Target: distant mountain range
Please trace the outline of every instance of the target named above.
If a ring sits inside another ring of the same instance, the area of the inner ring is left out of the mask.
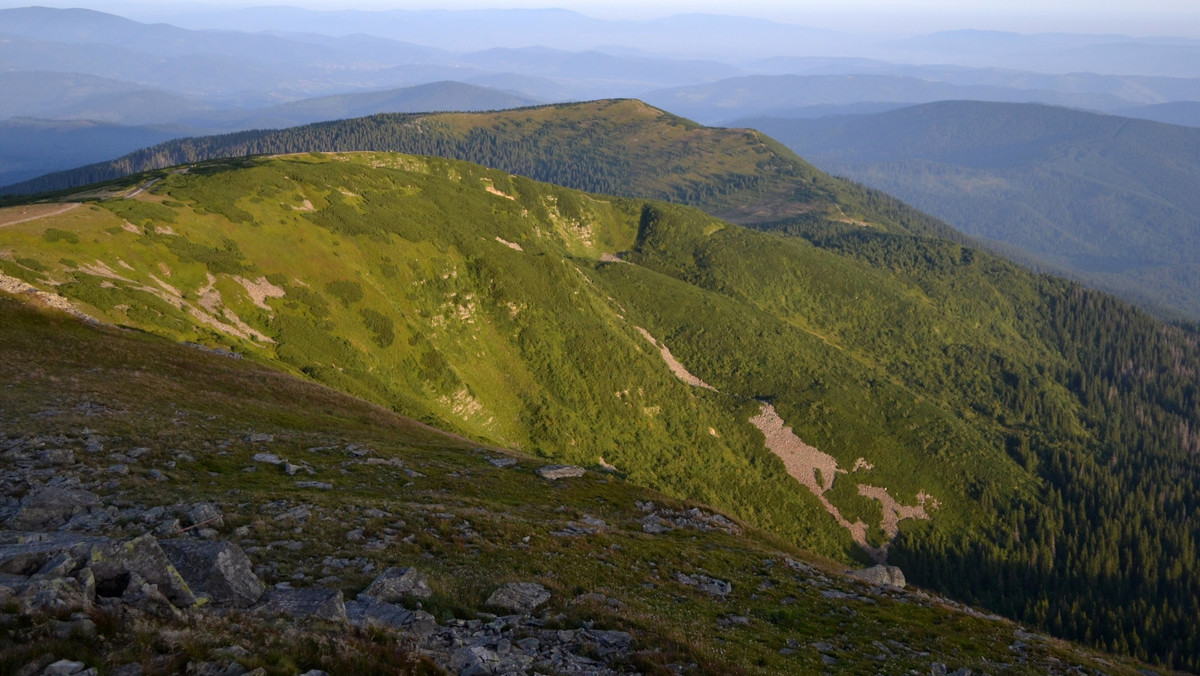
[[[815,106],[844,107],[879,106],[922,103],[944,100],[973,100],[1007,102],[1036,102],[1094,110],[1133,109],[1127,96],[1151,96],[1155,103],[1190,97],[1200,100],[1200,80],[1048,77],[1022,77],[1019,73],[998,79],[988,71],[950,77],[937,70],[914,69],[920,76],[889,73],[850,73],[790,75],[754,75],[649,92],[643,96],[648,102],[696,120],[711,124],[719,124],[750,116],[809,116],[804,110]]]
[[[934,103],[873,114],[809,119],[743,119],[736,123],[766,132],[824,169],[891,193],[967,232],[1002,244],[1009,252],[1171,314],[1200,319],[1200,129],[1039,105],[963,101]]]
[[[285,7],[258,7],[249,9],[160,13],[161,18],[187,27],[230,30],[270,30],[303,33],[368,34],[460,51],[477,50],[478,46],[523,47],[535,44],[566,50],[608,49],[644,54],[653,52],[684,58],[715,58],[731,62],[776,57],[861,57],[907,63],[928,63],[987,68],[1004,68],[1050,73],[1088,72],[1186,77],[1200,77],[1200,40],[1179,38],[1145,38],[1111,34],[1047,33],[1029,35],[1000,31],[974,30],[945,31],[899,40],[881,40],[877,37],[738,16],[692,13],[642,20],[602,20],[559,9],[536,10],[324,11]]]
[[[697,14],[642,21],[603,21],[561,10],[320,12],[290,8],[266,8],[178,15],[179,24],[141,22],[90,10],[30,7],[0,10],[4,71],[0,73],[0,122],[13,119],[92,121],[95,126],[69,125],[70,137],[55,138],[57,125],[19,123],[23,138],[5,142],[0,159],[0,185],[134,150],[137,129],[115,130],[111,125],[144,128],[143,146],[161,140],[163,128],[182,136],[255,128],[273,128],[380,112],[495,109],[546,102],[638,96],[672,112],[715,125],[746,116],[814,117],[829,114],[876,112],[908,104],[954,99],[1047,103],[1200,125],[1200,72],[1189,72],[1184,57],[1197,41],[1078,35],[940,34],[898,42],[856,40],[849,35],[766,21]],[[1126,67],[1065,74],[1054,58],[1086,52],[1099,70],[1112,50],[1122,65],[1143,63],[1128,54],[1133,48],[1161,68]],[[1014,59],[989,64],[988,55],[1009,55],[1035,46],[1041,60],[1014,71]],[[451,81],[500,91],[482,92],[441,84]],[[400,91],[417,85],[441,86],[441,92]],[[913,54],[927,54],[928,62],[951,65],[919,65]],[[509,35],[533,36],[514,42]]]

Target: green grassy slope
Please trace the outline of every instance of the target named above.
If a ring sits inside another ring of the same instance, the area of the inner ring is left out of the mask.
[[[0,227],[0,268],[9,277],[61,293],[95,316],[174,338],[223,346],[471,437],[585,465],[610,464],[631,481],[683,498],[702,500],[818,553],[848,560],[864,555],[813,494],[791,477],[749,420],[768,399],[797,434],[845,469],[824,496],[850,521],[864,520],[871,545],[883,544],[881,502],[860,495],[863,486],[883,487],[902,506],[932,496],[929,521],[903,520],[892,553],[915,578],[1104,646],[1189,667],[1198,657],[1196,629],[1169,602],[1200,598],[1196,524],[1186,520],[1200,491],[1194,436],[1200,413],[1195,385],[1200,359],[1196,337],[1065,282],[1039,277],[956,243],[890,231],[887,226],[798,218],[772,226],[804,237],[744,229],[683,206],[579,193],[457,161],[362,152],[216,162],[162,175],[146,192],[86,204],[62,213]],[[718,393],[682,383],[638,329],[645,329]],[[1139,551],[1142,568],[1125,567],[1110,553]],[[2,223],[21,219],[20,207],[3,212]]]
[[[822,669],[826,653],[843,673],[874,673],[879,669],[928,671],[932,662],[994,673],[1139,673],[1140,664],[1023,632],[1009,622],[981,618],[928,595],[876,590],[839,576],[841,566],[808,555],[762,531],[734,523],[732,530],[683,528],[659,536],[642,532],[640,503],[652,500],[660,511],[695,507],[602,473],[551,484],[533,473],[543,463],[522,456],[514,467],[498,468],[487,461],[503,454],[412,422],[371,404],[256,364],[189,348],[137,331],[89,325],[56,312],[40,312],[0,293],[0,444],[41,439],[75,452],[86,485],[123,511],[206,501],[224,514],[221,536],[241,543],[269,585],[286,580],[303,587],[332,559],[358,562],[324,582],[352,597],[374,577],[358,567],[416,566],[427,574],[433,594],[423,605],[441,621],[477,619],[492,588],[509,580],[537,581],[554,594],[543,612],[550,629],[616,629],[631,633],[635,644],[620,666],[643,673],[760,674],[810,673]],[[146,615],[135,621],[115,621],[97,610],[95,634],[57,639],[54,619],[8,616],[0,632],[0,669],[10,674],[43,656],[79,660],[105,673],[124,663],[138,662],[148,674],[180,673],[205,661],[231,661],[284,676],[312,669],[361,674],[443,673],[406,649],[410,638],[383,628],[363,630],[317,621],[271,621],[241,612],[180,617]],[[267,449],[304,464],[335,491],[301,487],[282,471],[254,470],[253,454]],[[705,574],[733,583],[727,598],[713,597],[678,582],[677,573]],[[581,538],[551,535],[584,515],[607,523],[602,532]],[[126,475],[107,472],[108,454],[142,448]],[[301,524],[270,518],[281,507],[305,506],[315,517]],[[382,548],[363,545],[388,533],[392,540]],[[374,465],[347,452],[365,449]],[[114,527],[138,533],[137,520]],[[361,541],[347,537],[358,526]],[[300,549],[272,545],[299,542]]]
[[[1164,313],[1194,319],[1200,316],[1200,270],[1194,252],[1200,249],[1200,190],[1200,130],[1190,128],[1042,105],[949,101],[875,114],[811,120],[755,119],[741,122],[774,136],[828,171],[847,176],[894,195],[972,235],[997,241],[1016,254]]]

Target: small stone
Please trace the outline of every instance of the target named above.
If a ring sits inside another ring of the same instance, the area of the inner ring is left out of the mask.
[[[403,568],[389,568],[379,575],[358,597],[359,599],[372,598],[385,603],[394,603],[409,597],[427,599],[431,597],[432,593],[422,572],[412,567]]]
[[[683,573],[678,573],[676,579],[680,582],[687,585],[695,587],[714,596],[725,596],[732,592],[732,585],[730,582],[703,575],[696,575],[690,576]]]
[[[504,468],[516,465],[519,461],[515,458],[509,457],[494,457],[492,458],[488,458],[488,462],[497,467]]]
[[[300,488],[308,488],[322,490],[331,490],[335,487],[331,484],[326,482],[310,481],[298,481],[294,484]]]
[[[81,672],[86,668],[86,664],[82,662],[63,659],[55,662],[46,667],[41,673],[45,676],[67,676]]]
[[[641,520],[642,531],[649,534],[662,534],[674,529],[656,514],[650,514]]]
[[[74,453],[69,449],[48,449],[38,452],[36,458],[39,463],[51,465],[64,465],[74,463],[75,461]]]
[[[224,525],[223,515],[215,505],[206,502],[196,504],[188,511],[187,516],[188,525],[191,526],[204,524],[214,528],[218,528]]]
[[[262,452],[252,455],[252,461],[256,462],[274,465],[279,465],[284,462],[279,457],[271,453]]]
[[[311,515],[311,511],[306,507],[301,505],[288,510],[275,517],[275,521],[283,521],[288,520],[300,522],[307,521]]]
[[[343,596],[340,590],[323,588],[289,589],[277,587],[265,594],[256,612],[269,615],[282,614],[298,619],[313,617],[333,621],[346,621],[347,617]]]
[[[553,481],[566,478],[582,477],[587,471],[579,466],[554,465],[550,465],[539,468],[536,472],[542,478]]]
[[[270,443],[274,441],[274,435],[263,433],[250,433],[243,438],[246,443]]]
[[[520,613],[528,613],[547,602],[551,598],[551,594],[546,588],[539,584],[526,582],[515,582],[504,585],[491,594],[485,604]]]

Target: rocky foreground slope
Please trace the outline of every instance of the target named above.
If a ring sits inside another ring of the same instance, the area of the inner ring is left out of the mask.
[[[711,511],[637,488],[602,470],[560,467],[468,443],[367,404],[236,358],[30,308],[6,296],[0,299],[0,488],[0,672],[18,674],[499,673],[1135,673],[1135,664],[1058,642],[903,585],[895,576],[855,579],[830,562],[807,558],[785,543]]]

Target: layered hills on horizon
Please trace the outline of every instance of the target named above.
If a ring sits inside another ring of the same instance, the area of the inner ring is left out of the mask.
[[[284,156],[199,162],[77,192],[66,204],[15,206],[0,233],[5,277],[106,321],[239,353],[483,442],[511,447],[562,462],[612,467],[629,481],[714,506],[813,552],[861,565],[886,556],[918,584],[1105,649],[1192,669],[1198,650],[1187,610],[1200,588],[1190,513],[1200,475],[1196,462],[1198,337],[1097,292],[1022,269],[974,248],[950,228],[881,194],[829,177],[755,131],[704,128],[633,100],[474,114],[387,116],[354,121],[363,140],[421,125],[425,155],[452,150],[500,168],[494,170],[454,160],[374,152],[321,154],[320,133],[349,123],[309,127],[303,135],[270,137],[271,143],[318,143]],[[537,183],[517,173],[602,189],[608,196]],[[1142,566],[1123,566],[1119,551],[1136,552]]]
[[[6,125],[0,164],[0,186],[117,156],[164,139],[250,129],[274,128],[380,112],[498,109],[547,102],[639,97],[677,114],[711,124],[756,115],[799,117],[866,112],[945,99],[1034,101],[1199,125],[1200,74],[1135,66],[1134,48],[1158,63],[1187,63],[1175,52],[1196,48],[1195,41],[1111,36],[944,33],[901,41],[861,40],[849,35],[765,21],[696,14],[645,21],[601,21],[570,12],[321,12],[267,8],[162,17],[170,22],[147,23],[91,10],[26,7],[0,10],[5,67],[0,76],[0,124]],[[1050,66],[1053,53],[1071,59],[1089,49],[1093,73]],[[1045,67],[1014,71],[1012,54],[1036,45]],[[515,23],[546,39],[513,43],[505,38]],[[975,63],[991,50],[1005,57],[1000,63]],[[740,45],[733,54],[714,51],[716,45]],[[685,46],[703,44],[707,51],[685,50]],[[554,29],[531,30],[542,21]]]

